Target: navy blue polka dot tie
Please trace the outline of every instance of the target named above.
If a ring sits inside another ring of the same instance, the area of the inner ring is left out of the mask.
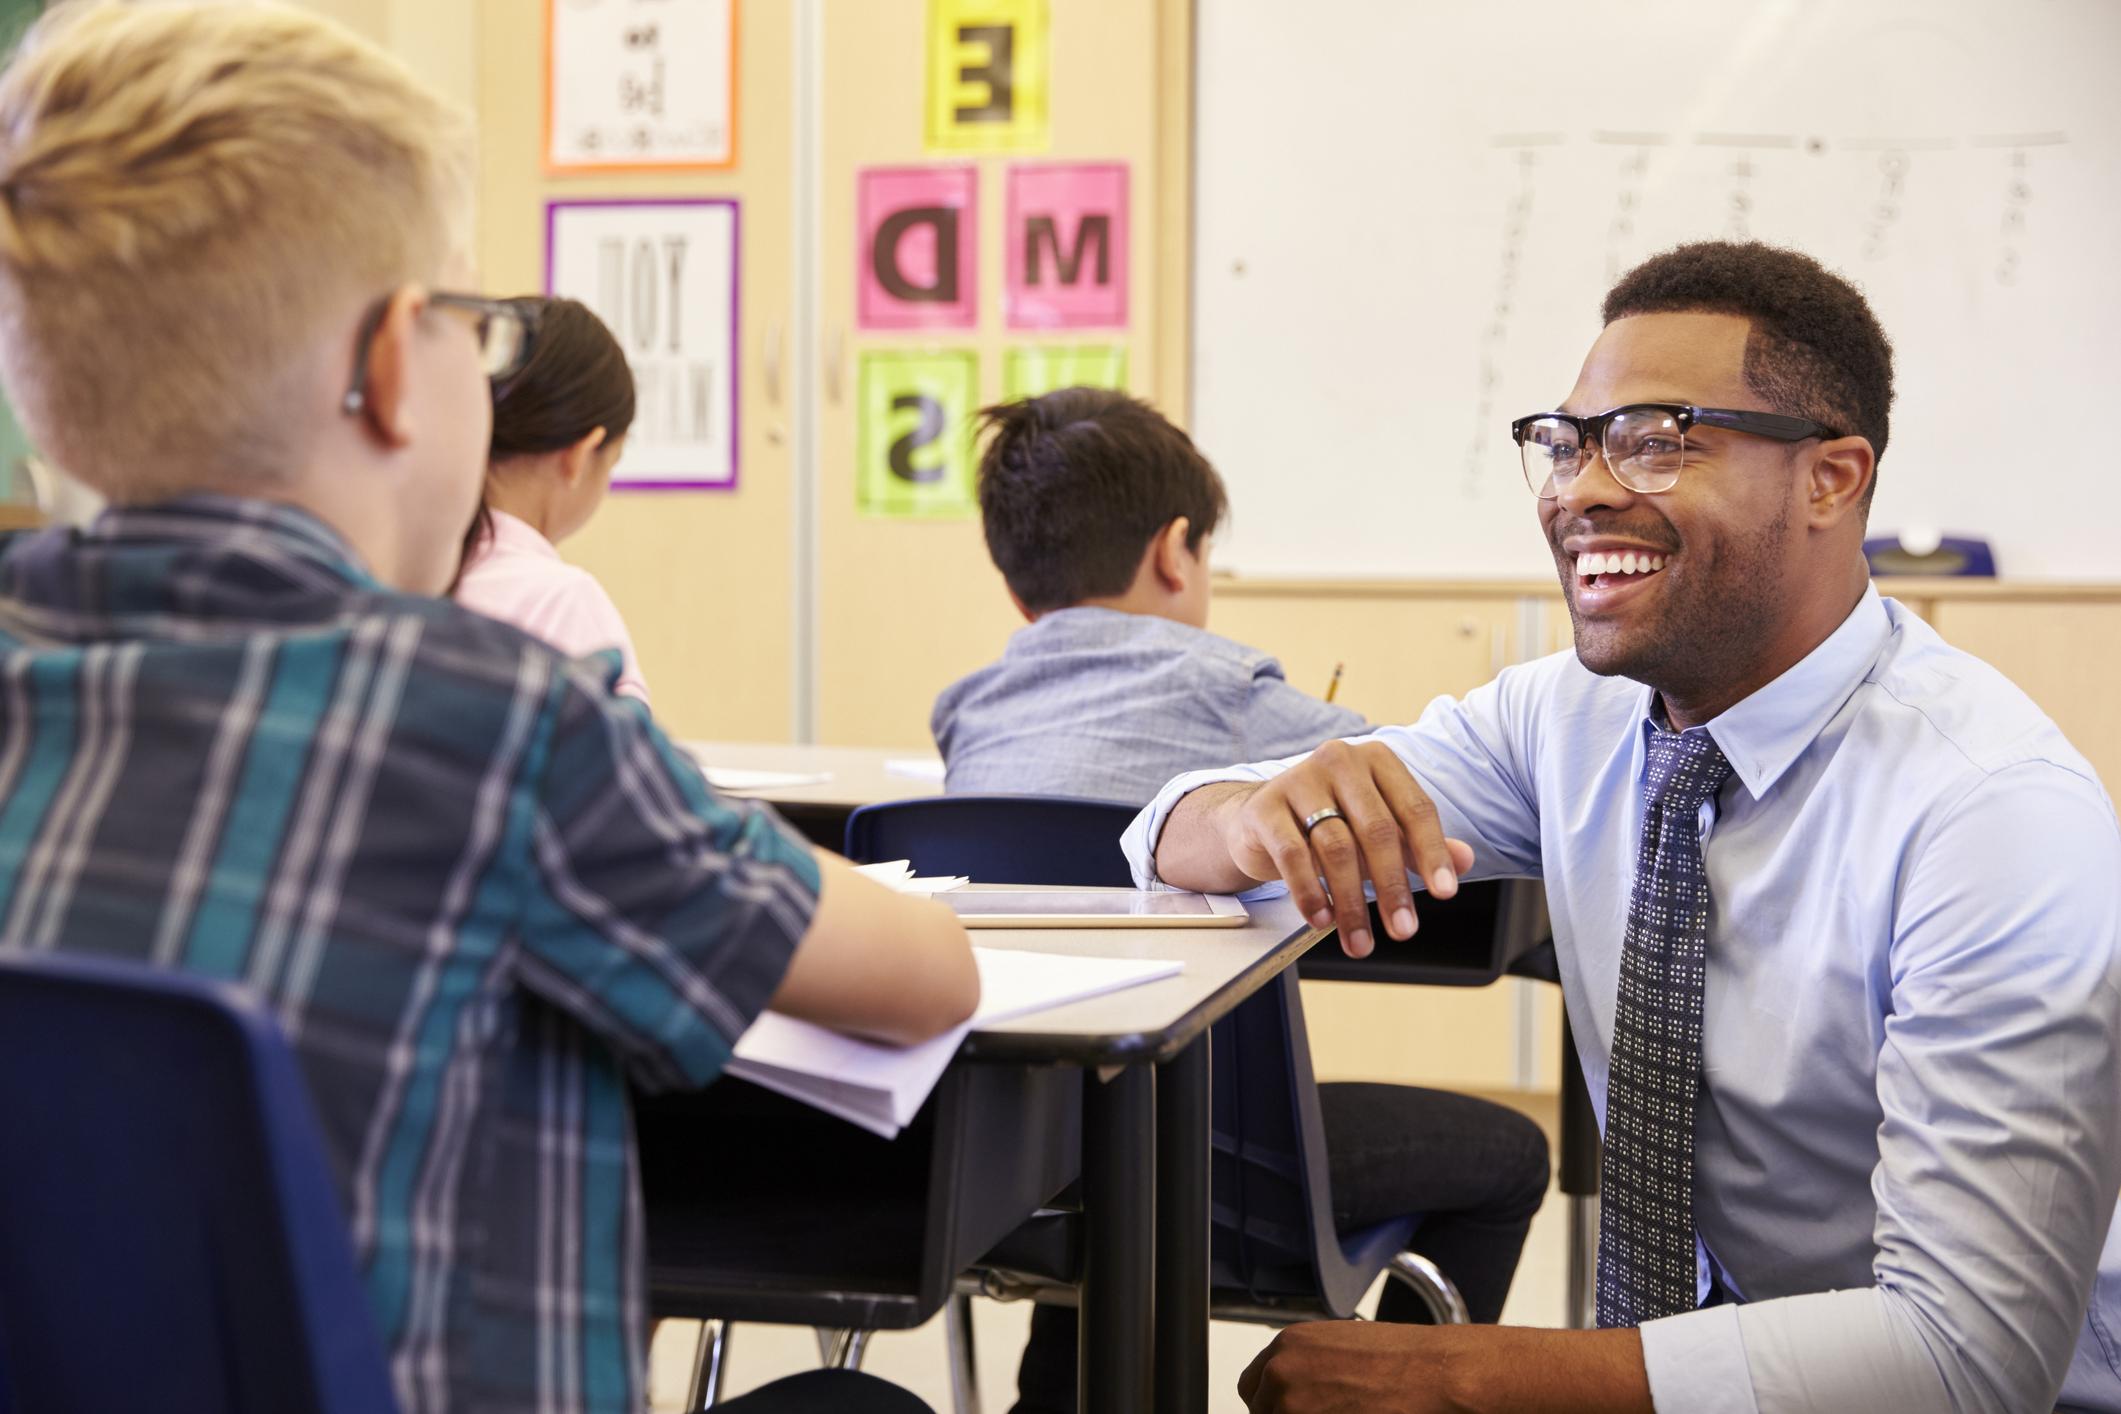
[[[1606,1107],[1597,1280],[1597,1319],[1601,1327],[1627,1327],[1694,1308],[1697,1303],[1695,1229],[1692,1209],[1694,1120],[1702,1057],[1702,1022],[1709,897],[1699,830],[1699,809],[1730,778],[1732,767],[1704,728],[1677,733],[1653,727],[1648,746],[1643,820],[1623,948]]]

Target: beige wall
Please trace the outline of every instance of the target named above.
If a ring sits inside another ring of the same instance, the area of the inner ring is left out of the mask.
[[[1167,301],[1175,294],[1158,259],[1160,223],[1169,191],[1159,127],[1166,121],[1158,8],[1141,0],[1069,0],[1053,6],[1051,148],[1038,159],[1124,160],[1130,165],[1130,330],[1037,336],[1005,331],[1001,311],[1006,158],[978,158],[980,327],[962,334],[866,334],[854,328],[855,174],[863,166],[922,162],[922,41],[925,7],[921,0],[831,0],[825,5],[821,313],[829,369],[820,420],[819,738],[836,744],[903,745],[928,741],[928,714],[937,690],[996,656],[1020,622],[987,556],[977,520],[902,522],[858,515],[854,487],[856,358],[863,349],[977,349],[983,402],[1002,396],[1002,349],[1019,343],[1125,343],[1133,390],[1155,399],[1164,393]]]
[[[793,719],[792,453],[786,406],[776,403],[764,372],[770,346],[785,349],[792,317],[793,233],[791,209],[793,5],[754,0],[741,11],[738,164],[731,172],[550,178],[542,174],[543,41],[541,0],[477,0],[474,72],[481,137],[480,255],[489,289],[510,294],[543,289],[544,204],[548,199],[641,196],[733,196],[741,202],[740,483],[734,492],[616,492],[563,553],[598,576],[628,620],[659,717],[682,737],[787,741]],[[469,0],[420,0],[454,20]],[[390,0],[409,13],[415,0]]]

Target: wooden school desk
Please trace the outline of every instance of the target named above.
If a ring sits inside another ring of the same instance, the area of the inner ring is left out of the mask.
[[[1245,927],[979,931],[978,944],[1106,957],[1184,959],[1184,973],[983,1029],[969,1036],[958,1063],[1068,1064],[1098,1070],[1084,1085],[1082,1204],[1085,1238],[1079,1335],[1083,1373],[1078,1408],[1099,1413],[1206,1414],[1211,1117],[1209,1027],[1280,974],[1326,934],[1305,921],[1285,897],[1250,903]]]
[[[1056,1126],[1073,1127],[1070,1109],[972,1102],[971,1095],[1046,1093],[1060,1073],[1080,1071],[1082,1410],[1104,1414],[1206,1414],[1209,1287],[1211,1101],[1208,1028],[1295,962],[1320,936],[1285,898],[1249,904],[1249,923],[1235,928],[980,929],[980,945],[1095,956],[1183,960],[1181,974],[972,1032],[936,1092],[937,1123],[917,1124],[889,1144],[806,1110],[772,1112],[744,1132],[752,1160],[770,1180],[762,1189],[717,1190],[736,1142],[717,1122],[716,1107],[759,1103],[758,1092],[719,1085],[693,1095],[637,1098],[637,1126],[646,1161],[648,1265],[656,1315],[903,1329],[925,1322],[951,1298],[951,1282],[1042,1206],[1072,1171],[1031,1192],[1022,1186],[1023,1155],[1052,1148]],[[918,1253],[897,1248],[875,1260],[877,1222],[920,1234]],[[799,1175],[810,1217],[788,1222],[789,1175]],[[910,1173],[912,1189],[880,1202],[879,1183]],[[850,1265],[841,1254],[858,1247],[868,1255]],[[824,1137],[808,1150],[796,1134]]]
[[[729,791],[734,795],[766,801],[814,843],[837,852],[843,849],[846,819],[859,806],[942,794],[940,763],[931,745],[889,749],[767,743],[688,741],[680,744],[702,767],[828,776],[826,781],[794,785],[773,785]],[[931,768],[930,774],[916,774],[907,769],[915,762]]]

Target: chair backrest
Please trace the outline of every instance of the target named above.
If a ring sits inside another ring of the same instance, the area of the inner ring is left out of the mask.
[[[1514,971],[1551,936],[1543,883],[1530,879],[1495,879],[1463,883],[1455,896],[1447,900],[1416,896],[1419,930],[1410,940],[1393,940],[1385,930],[1374,903],[1370,904],[1373,951],[1362,959],[1348,958],[1335,942],[1318,946],[1299,961],[1300,976],[1314,980],[1386,982],[1433,986],[1485,986]]]
[[[148,1409],[164,1414],[390,1414],[397,1406],[302,1079],[277,1026],[232,986],[140,965],[65,955],[0,953],[0,1289],[0,1411]]]
[[[981,883],[1129,887],[1132,874],[1118,842],[1138,807],[1112,802],[1053,796],[962,795],[913,799],[861,807],[848,818],[846,856],[859,863],[906,859],[918,874],[966,875]]]
[[[1211,1287],[1250,1301],[1316,1303],[1345,1316],[1376,1273],[1350,1271],[1333,1223],[1323,1134],[1296,976],[1289,970],[1234,1009],[1212,1030]],[[969,875],[978,882],[1125,887],[1132,879],[1117,840],[1138,811],[1131,805],[1037,796],[956,796],[864,806],[849,821],[846,853],[857,862],[907,858],[918,873]]]

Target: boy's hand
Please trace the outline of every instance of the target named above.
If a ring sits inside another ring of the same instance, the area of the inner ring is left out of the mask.
[[[1385,744],[1328,741],[1296,766],[1252,789],[1227,793],[1214,802],[1214,822],[1232,863],[1252,879],[1283,879],[1304,916],[1318,927],[1337,926],[1345,953],[1360,958],[1373,950],[1363,881],[1372,882],[1388,932],[1397,940],[1412,936],[1418,926],[1407,871],[1418,873],[1434,896],[1447,899],[1456,893],[1459,872],[1473,866],[1471,846],[1444,836],[1436,809],[1402,761]]]

